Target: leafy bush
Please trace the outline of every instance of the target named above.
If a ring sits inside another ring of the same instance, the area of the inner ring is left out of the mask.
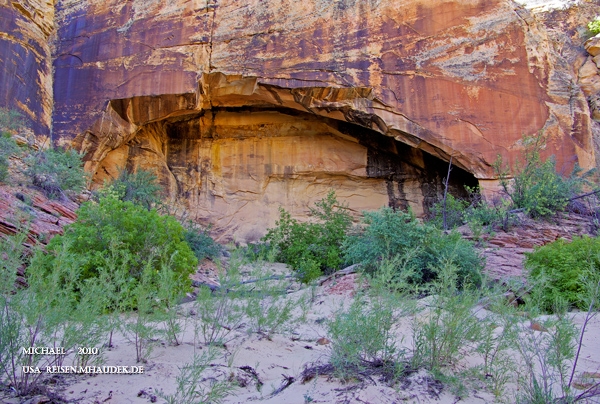
[[[446,235],[432,225],[422,224],[411,214],[400,211],[394,212],[391,208],[385,207],[378,211],[364,212],[363,222],[364,226],[348,237],[343,247],[347,261],[362,264],[368,272],[376,272],[383,261],[390,263],[396,262],[401,263],[396,270],[405,272],[402,276],[407,282],[420,288],[437,279],[439,264],[449,262],[458,268],[459,284],[468,283],[478,285],[481,281],[480,270],[482,266],[481,258],[470,242],[461,238],[460,234],[453,232]],[[403,257],[403,260],[394,260],[395,257]]]
[[[0,136],[0,183],[6,180],[8,176],[9,158],[12,155],[18,153],[19,149],[16,143],[13,138],[9,134],[5,133],[1,133]]]
[[[481,321],[473,314],[472,309],[480,298],[480,292],[473,289],[465,290],[461,293],[457,293],[459,285],[459,274],[457,265],[447,261],[440,264],[440,276],[433,286],[434,297],[425,312],[415,316],[412,325],[414,348],[412,361],[415,368],[423,367],[429,370],[438,370],[445,366],[456,364],[466,351],[470,349],[474,350],[477,343],[482,337]]]
[[[467,201],[457,198],[450,194],[447,194],[446,201],[446,221],[447,227],[451,229],[463,225],[465,212],[469,204]],[[439,228],[443,228],[443,215],[444,207],[443,200],[437,202],[431,207],[430,212],[431,218],[429,222]]]
[[[235,251],[229,262],[229,268],[219,273],[219,282],[220,287],[213,290],[209,287],[204,285],[198,288],[194,309],[195,313],[194,320],[195,335],[202,337],[204,344],[225,346],[233,337],[229,335],[243,326],[245,306],[242,297],[244,293],[233,290],[233,286],[240,284],[240,278],[239,269],[242,264]]]
[[[208,258],[212,259],[218,255],[221,250],[220,246],[209,234],[209,229],[204,229],[190,221],[185,227],[184,239],[190,247],[199,261]]]
[[[49,197],[56,198],[64,194],[64,191],[80,192],[84,189],[86,182],[86,175],[83,168],[82,155],[71,149],[65,150],[58,148],[53,149],[41,150],[27,156],[25,160],[26,168],[25,173],[31,180],[33,185],[43,190]]]
[[[158,324],[161,319],[161,315],[166,307],[158,302],[158,291],[162,285],[157,285],[157,271],[153,268],[152,259],[147,261],[142,273],[131,291],[131,295],[134,305],[130,308],[134,309],[131,314],[131,318],[125,322],[124,328],[126,332],[126,336],[135,344],[136,352],[136,361],[145,363],[151,353],[157,339],[160,334]]]
[[[108,193],[101,197],[99,202],[86,202],[79,208],[77,221],[66,227],[64,235],[54,237],[48,245],[47,249],[50,254],[45,257],[47,264],[51,264],[56,258],[56,252],[61,244],[66,243],[69,252],[79,257],[82,272],[81,279],[98,278],[104,268],[110,268],[116,271],[126,271],[125,277],[129,283],[122,287],[122,293],[135,288],[140,280],[145,267],[149,262],[157,273],[166,264],[176,275],[176,292],[180,294],[186,291],[190,285],[189,275],[195,270],[198,261],[184,239],[184,229],[175,218],[168,216],[161,216],[154,210],[148,210],[131,202],[119,200],[114,194]],[[153,279],[152,284],[156,285],[157,280]],[[136,300],[133,297],[131,308]]]
[[[230,293],[226,288],[222,287],[213,292],[206,285],[199,288],[195,304],[195,310],[199,321],[196,325],[197,334],[201,334],[203,340],[206,345],[218,345],[222,346],[228,343],[232,338],[230,334],[241,327],[243,318],[244,310],[243,304],[236,293]],[[221,280],[226,281],[223,277]]]
[[[291,266],[295,270],[299,272],[299,276],[302,281],[307,283],[321,275],[322,272],[329,273],[339,268],[342,263],[341,246],[346,236],[346,232],[350,226],[352,219],[345,206],[340,206],[336,198],[334,191],[330,191],[327,197],[315,204],[315,208],[311,208],[310,213],[318,222],[301,223],[291,217],[290,213],[280,207],[280,218],[276,223],[276,227],[268,230],[267,234],[262,240],[270,244],[271,248],[276,249],[276,259]]]
[[[596,35],[600,33],[600,18],[597,17],[597,18],[589,23],[588,24],[588,29],[592,34]]]
[[[569,305],[583,309],[587,309],[587,295],[586,282],[598,282],[600,278],[600,238],[574,237],[572,242],[567,242],[562,239],[535,249],[532,253],[526,254],[525,266],[528,270],[528,280],[535,286],[541,309],[549,312],[553,311],[557,303],[565,302]]]
[[[508,181],[507,173],[502,167],[502,161],[499,156],[495,164],[495,168],[500,180],[502,187],[511,200],[514,208],[523,210],[532,217],[539,217],[548,216],[563,210],[567,207],[569,199],[581,192],[581,188],[585,181],[583,177],[579,176],[580,169],[576,166],[571,175],[566,178],[557,173],[555,159],[551,157],[545,161],[541,160],[540,155],[545,139],[542,133],[524,138],[525,148],[524,163],[518,163],[513,170],[515,174],[513,181]]]
[[[247,320],[249,332],[255,332],[264,335],[269,339],[275,333],[281,331],[294,320],[293,309],[299,305],[296,300],[288,298],[287,293],[290,283],[262,267],[257,267],[250,274],[258,280],[254,283],[241,286],[238,290],[238,294],[247,296],[242,307]]]
[[[61,366],[66,357],[62,355],[27,355],[20,347],[44,346],[48,347],[59,346],[71,353],[79,346],[97,347],[101,338],[105,331],[96,302],[97,295],[81,291],[79,300],[75,298],[76,289],[80,287],[80,269],[78,257],[68,253],[64,247],[57,250],[54,264],[46,268],[40,268],[40,261],[35,256],[31,261],[27,271],[28,288],[13,289],[16,267],[22,255],[22,248],[17,248],[14,252],[7,250],[1,252],[7,255],[7,261],[15,265],[11,268],[9,264],[4,269],[11,271],[2,278],[7,280],[11,273],[14,281],[7,287],[2,289],[0,295],[0,382],[6,380],[13,391],[20,395],[30,394],[38,385],[44,374],[26,372],[27,367]],[[73,365],[77,366],[100,359],[75,355]],[[24,239],[25,233],[10,238],[7,242],[15,245]]]
[[[121,169],[117,178],[112,181],[108,182],[107,186],[112,187],[114,191],[120,195],[120,199],[124,201],[129,201],[142,206],[149,210],[160,203],[160,195],[162,188],[158,182],[155,174],[149,171],[143,169],[139,169],[135,172],[125,169]]]

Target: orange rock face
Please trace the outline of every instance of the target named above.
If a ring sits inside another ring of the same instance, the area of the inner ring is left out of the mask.
[[[51,36],[54,30],[54,6],[52,0],[18,0],[8,1],[0,1],[0,107],[15,109],[22,113],[27,122],[41,141],[50,135],[50,129],[52,125],[53,95],[52,58],[50,44]]]
[[[339,200],[347,203],[354,213],[389,205],[405,208],[410,206],[418,214],[423,214],[423,207],[434,202],[441,190],[441,179],[447,168],[446,164],[419,150],[411,148],[391,138],[379,136],[372,130],[359,129],[347,123],[314,116],[308,113],[275,108],[236,108],[214,107],[205,112],[178,115],[140,126],[131,140],[123,139],[117,147],[97,143],[97,138],[90,135],[76,139],[92,158],[88,163],[97,173],[97,182],[117,176],[119,167],[143,167],[158,173],[168,194],[177,196],[174,213],[183,214],[196,221],[213,223],[215,232],[240,241],[257,241],[264,233],[266,226],[272,226],[277,219],[279,206],[283,206],[297,217],[306,216],[309,206],[326,196],[330,189],[335,189]],[[129,120],[148,119],[135,116],[136,105],[146,105],[148,100],[121,100],[117,109],[130,111]],[[452,185],[460,193],[460,183],[476,184],[475,177],[456,167]]]
[[[179,0],[56,0],[52,139],[59,144],[72,143],[87,154],[87,166],[98,184],[116,173],[118,166],[155,168],[172,201],[173,209],[199,221],[210,221],[221,234],[240,240],[255,240],[276,220],[279,204],[301,217],[307,213],[307,207],[333,187],[355,212],[387,205],[409,207],[422,214],[440,193],[450,156],[456,167],[452,174],[454,191],[459,192],[464,184],[493,188],[495,178],[492,166],[498,155],[512,165],[522,156],[522,136],[543,131],[549,136],[545,154],[556,156],[558,169],[569,170],[576,162],[586,169],[594,166],[593,127],[587,100],[578,78],[592,68],[562,54],[563,45],[543,18],[509,0],[310,0],[302,2],[287,0],[215,0],[201,1]]]

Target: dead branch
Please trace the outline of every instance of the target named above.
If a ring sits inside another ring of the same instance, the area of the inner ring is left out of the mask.
[[[192,280],[192,287],[198,287],[205,286],[209,288],[213,292],[226,288],[226,292],[231,292],[233,287],[241,286],[247,284],[255,283],[263,281],[274,280],[292,279],[296,277],[293,275],[274,275],[267,277],[263,278],[253,279],[242,281],[234,284],[216,285],[200,281]]]
[[[295,378],[291,376],[288,376],[282,373],[283,379],[281,386],[271,393],[271,397],[272,397],[280,393],[287,388],[292,384],[295,382]]]
[[[352,265],[334,273],[328,276],[324,279],[319,282],[320,287],[321,286],[328,281],[335,278],[345,276],[347,275],[356,273],[358,268],[359,264],[354,264]]]

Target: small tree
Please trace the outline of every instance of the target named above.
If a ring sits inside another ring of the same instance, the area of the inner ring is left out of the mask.
[[[162,191],[162,187],[158,182],[156,175],[149,170],[139,169],[134,172],[127,169],[119,169],[119,176],[115,179],[108,182],[107,186],[112,188],[119,196],[122,201],[129,201],[142,206],[149,210],[153,207],[156,207],[160,202],[160,195]]]
[[[555,161],[553,156],[544,161],[539,157],[545,143],[545,138],[542,131],[535,136],[525,136],[523,141],[525,145],[524,159],[523,163],[518,162],[512,171],[515,173],[513,180],[509,181],[507,169],[503,167],[502,160],[499,155],[494,165],[502,187],[511,200],[514,208],[523,210],[532,217],[540,217],[549,216],[559,211],[563,211],[567,206],[570,198],[580,192],[585,179],[578,175],[581,171],[577,165],[569,177],[564,177],[557,173]]]
[[[330,191],[327,197],[316,203],[314,208],[310,209],[311,215],[318,220],[314,222],[302,223],[291,217],[290,213],[280,207],[280,218],[275,228],[269,229],[263,241],[270,243],[271,248],[275,248],[277,253],[277,259],[292,266],[293,269],[299,272],[300,279],[304,282],[308,282],[320,276],[322,272],[328,273],[338,268],[342,264],[341,247],[352,221],[351,216],[347,211],[347,207],[339,204],[336,198],[334,191]]]

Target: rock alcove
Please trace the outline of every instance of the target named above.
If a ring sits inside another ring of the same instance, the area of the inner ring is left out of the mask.
[[[425,215],[429,208],[443,193],[443,178],[447,175],[448,162],[360,123],[333,118],[286,106],[255,102],[216,102],[208,107],[198,107],[198,96],[193,94],[112,100],[105,113],[88,132],[78,138],[78,145],[88,156],[87,169],[93,172],[96,185],[117,176],[120,168],[135,169],[141,167],[157,173],[174,213],[202,224],[210,223],[221,241],[253,242],[258,240],[278,219],[280,205],[291,212],[294,217],[307,218],[310,206],[334,189],[340,201],[346,202],[354,214],[386,206],[405,209],[410,207],[417,215]],[[454,166],[450,178],[450,191],[456,195],[465,194],[464,185],[477,186],[477,179],[464,169]],[[353,115],[345,108],[345,116]]]

